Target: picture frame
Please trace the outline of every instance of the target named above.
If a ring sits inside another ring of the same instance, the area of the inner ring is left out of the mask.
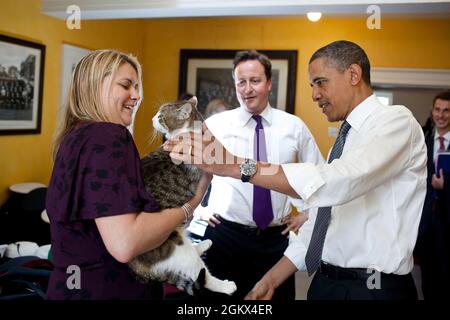
[[[4,35],[0,35],[0,135],[33,134],[38,134],[41,130],[42,105],[44,78],[45,52],[45,45]]]
[[[199,102],[197,107],[201,113],[204,113],[207,103],[216,98],[222,99],[228,107],[233,108],[239,106],[236,96],[234,81],[232,77],[232,69],[234,56],[238,50],[219,50],[197,49],[180,49],[179,90],[179,96],[187,93],[196,95]],[[297,67],[297,50],[258,50],[258,52],[265,54],[271,60],[272,66],[272,88],[269,98],[270,106],[286,111],[294,115],[295,109],[296,79]]]

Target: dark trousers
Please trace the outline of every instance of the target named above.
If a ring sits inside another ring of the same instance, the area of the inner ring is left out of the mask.
[[[327,265],[328,269],[322,264],[320,269],[316,273],[313,279],[308,292],[308,300],[417,300],[417,293],[413,279],[411,274],[403,275],[397,275],[380,273],[378,285],[372,272],[367,273],[367,269],[343,268]]]
[[[205,232],[204,239],[212,239],[212,246],[205,254],[204,259],[205,263],[212,274],[220,279],[234,280],[237,286],[237,290],[231,298],[233,300],[242,300],[246,295],[262,277],[265,273],[269,270],[279,261],[288,245],[288,236],[280,234],[286,227],[284,226],[269,227],[263,230],[242,225],[219,218],[221,222],[213,228],[208,226]],[[275,291],[274,300],[295,300],[295,279],[294,275],[288,279]],[[225,295],[208,292],[208,296],[202,297],[208,299],[230,299]]]
[[[450,231],[448,219],[442,212],[434,211],[431,214],[430,224],[426,231],[419,237],[417,241],[415,253],[418,258],[421,269],[422,283],[422,289],[425,300],[438,300],[449,299],[450,293],[448,289],[450,286]]]

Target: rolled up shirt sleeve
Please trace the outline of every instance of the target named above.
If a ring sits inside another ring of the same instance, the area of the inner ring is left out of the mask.
[[[281,165],[285,175],[290,185],[302,199],[293,200],[294,205],[301,210],[305,210],[311,207],[307,200],[321,187],[326,183],[319,173],[318,169],[316,164],[308,163],[292,163],[288,164],[283,164]]]

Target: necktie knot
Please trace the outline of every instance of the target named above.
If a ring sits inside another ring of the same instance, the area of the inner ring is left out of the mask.
[[[438,137],[439,141],[439,150],[437,151],[443,151],[445,150],[445,146],[444,144],[445,138],[442,136],[440,136]]]
[[[341,126],[339,133],[339,136],[344,136],[345,138],[348,132],[351,127],[351,125],[346,121],[344,121]]]
[[[263,128],[262,121],[262,117],[259,115],[253,115],[252,117],[256,122],[257,124],[255,130],[262,130]]]
[[[340,157],[342,153],[346,139],[347,134],[351,126],[346,120],[342,124],[340,129],[339,134],[331,151],[328,161],[328,163],[330,163],[335,159]]]

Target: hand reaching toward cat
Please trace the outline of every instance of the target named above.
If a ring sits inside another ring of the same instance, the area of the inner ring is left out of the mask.
[[[212,134],[204,122],[202,125],[202,134],[191,132],[181,134],[169,140],[164,143],[164,150],[170,152],[170,157],[176,161],[181,161],[187,164],[192,164],[200,168],[204,171],[221,176],[231,176],[236,178],[240,178],[240,172],[237,157],[228,152],[224,147]]]

